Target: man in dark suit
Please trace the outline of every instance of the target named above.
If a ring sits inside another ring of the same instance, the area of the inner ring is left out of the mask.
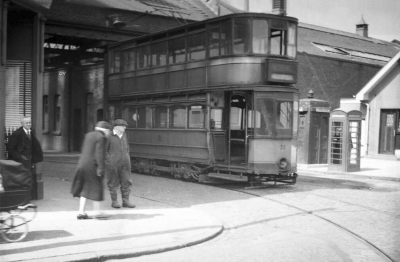
[[[13,133],[9,139],[7,147],[8,151],[8,158],[17,162],[22,163],[25,168],[29,171],[32,177],[32,181],[30,189],[31,193],[31,199],[36,199],[36,181],[35,164],[43,161],[43,154],[41,146],[39,142],[35,136],[34,132],[31,128],[31,117],[23,117],[21,120],[21,124],[22,126],[15,131]]]

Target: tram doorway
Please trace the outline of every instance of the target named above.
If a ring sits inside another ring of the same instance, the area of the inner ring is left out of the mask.
[[[248,134],[247,133],[247,115],[248,99],[247,94],[243,93],[235,93],[230,96],[230,102],[229,131],[228,141],[229,163],[230,165],[239,166],[246,166],[247,162],[247,143],[246,139]]]

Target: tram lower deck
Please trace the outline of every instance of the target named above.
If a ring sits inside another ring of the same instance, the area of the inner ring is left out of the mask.
[[[135,100],[135,106],[126,105],[123,110],[124,119],[128,119],[127,137],[130,144],[133,167],[135,171],[157,175],[161,172],[166,172],[177,178],[200,181],[208,177],[236,181],[247,181],[253,183],[269,181],[288,183],[296,183],[296,148],[298,107],[297,92],[274,92],[237,89],[233,91],[220,91],[197,94],[193,97],[191,93],[180,95],[179,99],[175,96],[159,96],[144,100]]]

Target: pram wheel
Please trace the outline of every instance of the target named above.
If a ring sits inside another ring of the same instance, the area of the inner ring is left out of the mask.
[[[10,242],[16,242],[20,241],[25,238],[28,232],[28,226],[26,221],[24,217],[17,215],[11,215],[4,218],[0,218],[0,233],[5,241]]]

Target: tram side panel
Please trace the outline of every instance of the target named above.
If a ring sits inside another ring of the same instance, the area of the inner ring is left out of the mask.
[[[201,163],[205,164],[209,162],[209,152],[207,140],[208,139],[207,132],[202,130],[197,131],[177,130],[172,129],[168,130],[146,129],[128,129],[127,134],[130,145],[131,157],[141,158],[167,160],[172,162],[197,163]]]
[[[278,169],[278,162],[281,158],[285,158],[288,162],[288,166],[286,170],[288,170],[292,173],[297,171],[296,160],[296,152],[297,150],[296,145],[297,143],[295,139],[280,139],[276,140],[266,139],[249,139],[249,156],[248,158],[250,167],[254,169],[256,173],[265,174],[276,174]]]

